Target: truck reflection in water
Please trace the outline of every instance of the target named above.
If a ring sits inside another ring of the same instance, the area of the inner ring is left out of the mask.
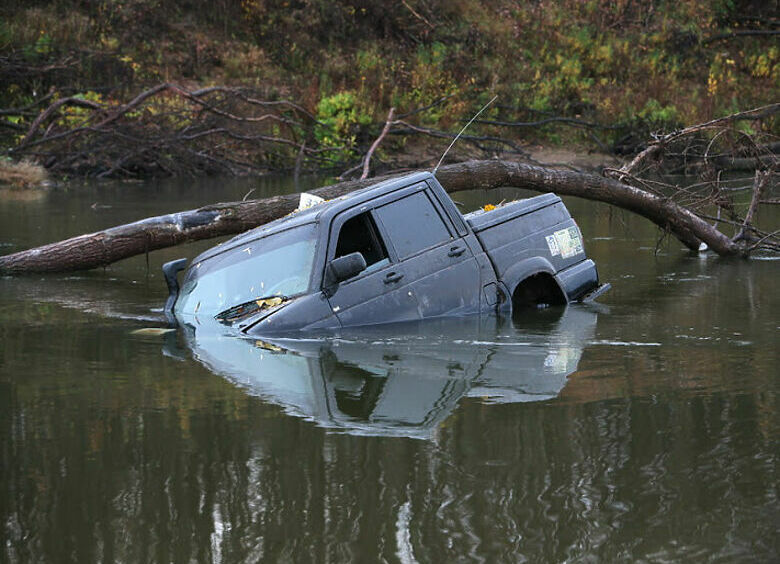
[[[578,365],[583,349],[594,336],[597,313],[588,306],[573,306],[530,312],[523,316],[522,323],[495,316],[433,320],[352,330],[319,339],[276,339],[266,342],[223,334],[213,327],[184,326],[185,339],[195,358],[211,370],[265,400],[280,405],[290,414],[310,419],[323,426],[354,434],[432,438],[437,428],[454,410],[462,397],[473,397],[489,403],[507,403],[541,401],[556,397]]]

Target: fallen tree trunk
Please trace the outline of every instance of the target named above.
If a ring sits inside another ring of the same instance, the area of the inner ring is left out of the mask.
[[[741,253],[742,247],[689,210],[678,205],[669,199],[605,177],[569,170],[561,170],[502,161],[470,161],[440,168],[437,177],[448,192],[478,188],[486,189],[507,186],[580,197],[603,202],[634,212],[650,220],[663,229],[669,231],[691,250],[698,250],[702,241],[719,255],[736,255]]]
[[[285,195],[259,200],[216,204],[193,210],[155,217],[0,257],[0,274],[20,274],[82,270],[105,266],[122,259],[187,242],[239,233],[288,214],[296,209],[298,195]],[[441,167],[436,177],[448,192],[475,189],[491,189],[501,187],[514,187],[573,196],[604,202],[639,214],[672,233],[689,248],[696,251],[702,241],[720,255],[737,255],[743,253],[746,246],[732,240],[689,210],[679,206],[669,199],[609,178],[581,172],[553,169],[505,161],[491,160],[460,163]],[[331,199],[368,185],[374,184],[387,177],[345,182],[311,191],[320,197]]]
[[[183,243],[240,233],[288,214],[297,208],[299,196],[294,194],[258,200],[214,204],[197,209],[143,219],[135,222],[80,236],[0,257],[0,274],[7,275],[66,272],[103,267],[123,259]],[[337,197],[361,186],[371,184],[376,180],[368,180],[343,183],[319,189],[312,192],[326,199]]]

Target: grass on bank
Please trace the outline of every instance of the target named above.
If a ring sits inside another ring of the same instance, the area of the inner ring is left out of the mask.
[[[24,160],[16,162],[9,159],[4,159],[0,158],[0,188],[11,187],[9,188],[19,189],[40,187],[48,178],[45,168],[40,165],[27,160]]]

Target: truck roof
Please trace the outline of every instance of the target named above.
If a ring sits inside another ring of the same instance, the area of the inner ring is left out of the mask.
[[[432,173],[424,171],[404,175],[389,179],[349,193],[298,212],[294,212],[286,216],[252,229],[198,255],[191,263],[200,262],[227,251],[233,248],[287,229],[323,220],[328,220],[342,211],[373,199],[380,196],[433,177]]]

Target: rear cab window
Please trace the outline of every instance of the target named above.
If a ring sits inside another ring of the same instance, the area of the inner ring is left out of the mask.
[[[378,207],[374,212],[391,242],[400,260],[404,259],[426,249],[434,247],[452,240],[453,236],[449,228],[425,191],[419,191],[385,205]]]

